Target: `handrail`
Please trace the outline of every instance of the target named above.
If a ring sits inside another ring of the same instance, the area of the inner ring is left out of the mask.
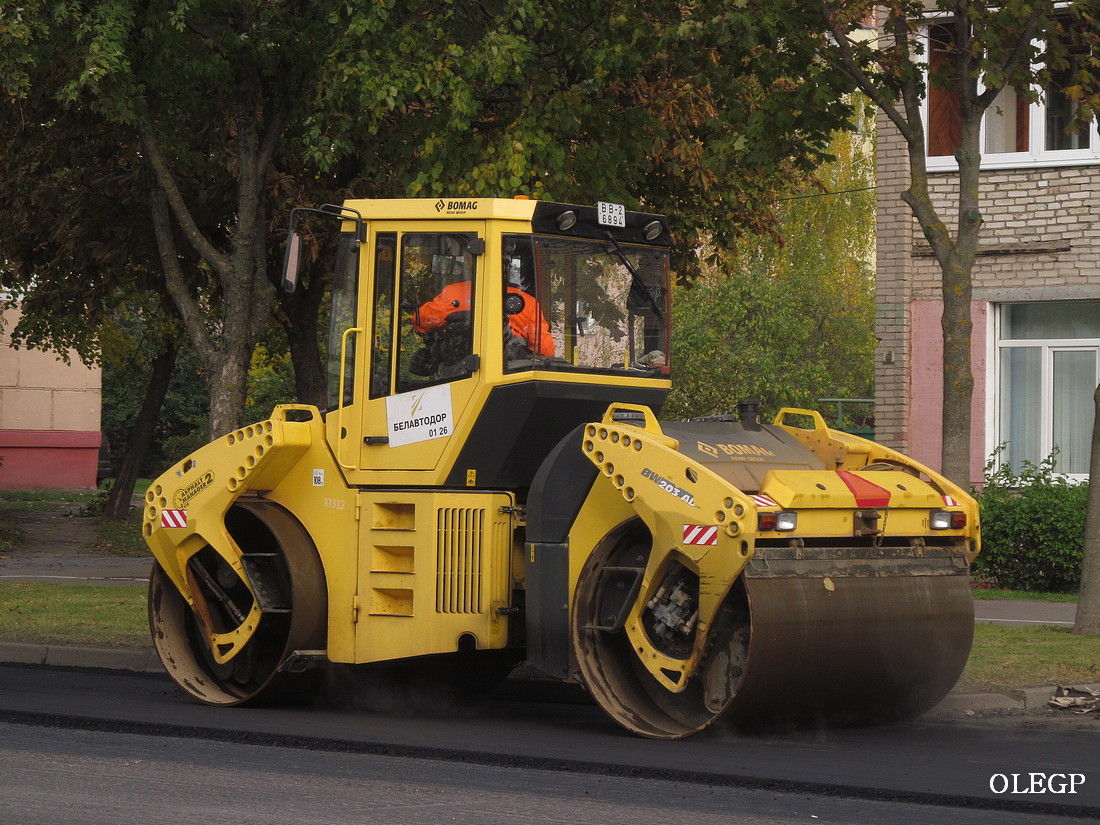
[[[365,330],[355,327],[350,327],[342,333],[341,342],[339,392],[337,402],[337,425],[339,432],[337,436],[342,442],[345,431],[343,417],[345,405],[346,369],[348,341],[349,336],[362,334]],[[343,448],[339,447],[334,451],[338,465],[345,470],[352,470],[357,469],[355,464],[344,463],[341,453]]]

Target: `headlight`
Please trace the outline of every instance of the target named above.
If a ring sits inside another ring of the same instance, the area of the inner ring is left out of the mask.
[[[792,511],[783,511],[779,512],[763,512],[758,514],[758,531],[778,531],[787,532],[795,530],[797,525],[797,513]]]
[[[951,529],[955,530],[964,529],[967,524],[966,512],[956,511],[933,511],[930,515],[930,527],[934,530],[942,530]]]

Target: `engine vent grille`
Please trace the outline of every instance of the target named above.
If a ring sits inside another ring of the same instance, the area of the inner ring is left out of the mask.
[[[479,508],[440,508],[437,513],[436,609],[438,613],[457,614],[474,614],[482,612],[482,577],[486,510]]]

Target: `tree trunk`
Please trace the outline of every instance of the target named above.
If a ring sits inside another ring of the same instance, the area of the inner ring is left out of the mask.
[[[971,359],[973,271],[982,221],[979,193],[981,178],[980,130],[984,109],[978,105],[976,82],[969,78],[970,67],[964,56],[960,54],[957,72],[968,81],[959,86],[960,108],[960,140],[955,155],[958,166],[958,195],[954,244],[949,254],[944,255],[942,249],[937,251],[941,266],[943,310],[942,321],[943,345],[943,392],[941,472],[966,490],[971,484],[971,434],[974,379]]]
[[[123,520],[127,516],[142,461],[147,453],[158,417],[175,367],[177,351],[173,343],[167,342],[165,349],[153,360],[151,373],[140,409],[127,438],[118,475],[107,499],[104,515],[108,520]]]
[[[319,308],[327,287],[327,279],[311,278],[308,287],[283,300],[282,305],[285,314],[283,319],[295,376],[296,399],[299,403],[315,405],[323,409],[327,403],[327,376],[318,341],[318,328]]]
[[[971,416],[974,381],[971,360],[972,321],[971,316],[971,276],[968,268],[949,266],[943,268],[943,310],[942,323],[943,345],[943,391],[941,473],[965,489],[970,486]]]
[[[213,440],[238,428],[243,424],[243,410],[247,394],[248,374],[252,342],[244,341],[233,352],[219,352],[220,357],[213,371],[208,373],[210,382],[210,439]]]
[[[1083,556],[1077,613],[1073,632],[1077,634],[1100,635],[1100,482],[1100,467],[1100,385],[1094,393],[1094,421],[1091,448],[1090,477],[1083,547]]]

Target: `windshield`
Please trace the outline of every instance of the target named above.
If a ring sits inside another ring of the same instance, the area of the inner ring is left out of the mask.
[[[667,249],[545,236],[508,235],[504,239],[505,290],[535,297],[526,309],[516,300],[517,316],[525,319],[522,327],[515,321],[511,324],[513,341],[505,348],[506,368],[512,371],[523,369],[557,369],[667,376],[669,352],[667,291],[668,257]]]

